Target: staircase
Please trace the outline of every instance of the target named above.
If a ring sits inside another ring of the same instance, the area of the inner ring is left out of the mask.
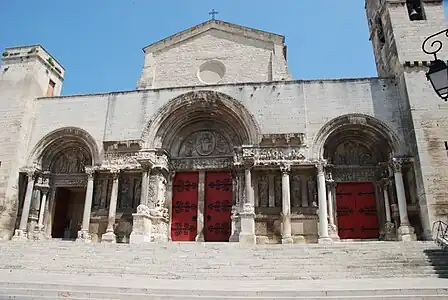
[[[254,247],[244,247],[234,243],[182,243],[131,245],[86,244],[53,240],[48,242],[0,242],[0,299],[221,299],[448,299],[448,252],[441,249],[432,242],[411,242],[407,243],[389,242],[337,243],[330,245],[258,245]]]

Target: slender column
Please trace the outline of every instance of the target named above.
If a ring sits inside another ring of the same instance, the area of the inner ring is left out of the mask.
[[[256,244],[255,227],[255,220],[254,197],[254,193],[252,181],[251,170],[254,164],[253,160],[248,160],[244,162],[245,164],[245,168],[244,175],[245,173],[246,196],[245,202],[243,205],[242,211],[240,212],[241,222],[241,230],[239,238],[239,242],[243,244]]]
[[[300,181],[301,183],[301,206],[304,207],[308,207],[308,176],[304,175],[303,174]]]
[[[89,232],[90,221],[91,213],[91,209],[93,197],[94,180],[94,176],[95,168],[93,167],[85,167],[85,171],[87,174],[87,185],[85,199],[83,217],[82,222],[82,226],[80,231],[78,231],[78,236],[77,241],[90,242],[91,238]]]
[[[118,197],[119,179],[120,170],[116,169],[112,169],[111,171],[113,179],[112,186],[108,218],[108,224],[107,228],[106,233],[102,235],[102,237],[101,241],[104,242],[115,243],[116,241],[116,236],[114,232],[114,228],[116,216],[117,201]]]
[[[331,239],[336,241],[340,239],[338,235],[338,232],[337,227],[335,221],[334,199],[335,186],[335,182],[332,179],[328,181],[327,182],[327,198],[329,226],[328,225],[329,230],[329,234]]]
[[[392,166],[394,174],[396,192],[397,196],[398,207],[400,218],[400,226],[398,230],[399,239],[403,241],[411,241],[416,239],[415,234],[415,230],[410,224],[408,217],[406,198],[402,172],[402,165],[403,161],[400,159],[396,159],[394,158],[392,162]]]
[[[282,181],[282,216],[283,220],[282,233],[282,244],[293,244],[291,225],[291,211],[290,188],[290,165],[281,165]]]
[[[389,183],[390,185],[389,180],[386,178],[381,180],[383,184],[382,187],[384,203],[385,211],[385,215],[386,221],[384,227],[385,234],[384,239],[387,240],[392,240],[395,238],[394,235],[394,229],[395,225],[392,221],[391,209],[389,195],[388,191]]]
[[[198,181],[198,195],[197,216],[197,234],[195,238],[195,241],[199,242],[203,242],[205,241],[204,232],[205,217],[204,216],[205,194],[205,171],[201,171],[199,172]]]
[[[149,175],[151,167],[146,165],[142,165],[143,168],[142,173],[141,193],[140,201],[140,205],[144,205],[147,206],[148,204],[148,197],[149,179]]]
[[[15,233],[13,239],[19,239],[17,240],[23,239],[27,240],[27,226],[30,208],[31,206],[32,199],[34,187],[35,175],[35,169],[29,169],[27,172],[28,180],[22,212],[19,227],[19,229],[15,230]]]
[[[43,230],[44,226],[44,214],[46,206],[47,199],[48,189],[41,189],[42,193],[42,197],[40,206],[39,211],[38,228],[39,230]]]
[[[319,210],[318,208],[319,216],[319,238],[318,243],[331,243],[332,241],[329,235],[328,229],[327,208],[326,189],[325,176],[324,167],[324,163],[320,162],[321,163],[316,164],[317,171],[318,191],[318,202]]]
[[[388,184],[389,183],[385,182],[383,188],[383,193],[385,209],[385,214],[387,224],[392,222],[391,213],[389,196],[388,191]]]
[[[239,239],[240,227],[239,211],[240,211],[242,197],[240,195],[241,186],[240,185],[242,181],[242,173],[235,169],[232,173],[232,179],[233,193],[232,198],[233,196],[231,215],[231,235],[228,242],[238,242]]]

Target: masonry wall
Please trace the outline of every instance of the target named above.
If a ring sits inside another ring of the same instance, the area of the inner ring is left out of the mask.
[[[392,79],[356,79],[350,80],[301,81],[280,82],[265,84],[250,84],[198,87],[193,90],[214,90],[226,94],[243,103],[256,120],[262,133],[284,133],[301,132],[307,134],[307,144],[311,145],[316,133],[332,119],[345,114],[360,113],[372,116],[386,123],[399,137],[403,137],[403,128],[399,105],[399,94]],[[29,150],[44,136],[55,129],[66,126],[76,126],[85,129],[97,140],[100,148],[102,140],[133,140],[140,139],[143,131],[149,121],[160,108],[179,95],[190,92],[191,88],[147,90],[94,95],[43,98],[36,100],[36,117]]]
[[[196,36],[159,51],[146,54],[145,65],[139,85],[143,87],[159,88],[201,85],[205,84],[198,78],[198,70],[201,64],[212,59],[217,60],[224,64],[226,72],[219,84],[233,83],[256,82],[291,79],[287,69],[286,62],[283,56],[283,48],[273,43],[233,34],[217,29],[211,29]]]

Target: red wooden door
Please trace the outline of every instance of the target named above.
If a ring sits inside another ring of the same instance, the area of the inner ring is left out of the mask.
[[[356,198],[355,194],[356,192],[353,184],[347,184],[337,184],[336,191],[336,202],[338,222],[338,234],[341,239],[351,239],[356,237],[357,218],[356,217]]]
[[[376,205],[376,201],[374,185],[371,183],[359,183],[357,185],[356,204],[358,224],[359,231],[358,232],[358,238],[367,239],[378,238],[379,234],[378,221]]]
[[[342,183],[337,185],[336,192],[336,202],[338,218],[338,233],[341,239],[367,239],[378,238],[379,234],[378,222],[376,206],[376,202],[374,186],[372,183]]]
[[[177,173],[173,182],[173,197],[172,212],[171,235],[172,241],[194,241],[197,234],[197,215],[198,193],[198,172],[190,172],[188,173]]]
[[[204,237],[205,241],[220,242],[224,242],[229,241],[231,230],[231,223],[232,191],[232,176],[230,172],[207,172],[205,178],[205,194],[204,225]]]

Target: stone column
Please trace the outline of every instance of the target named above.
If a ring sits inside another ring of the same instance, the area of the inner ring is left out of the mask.
[[[53,221],[55,205],[56,188],[55,187],[51,187],[48,193],[47,199],[46,210],[44,217],[45,235],[47,239],[51,238],[52,232]]]
[[[329,226],[328,224],[330,238],[334,241],[336,241],[340,240],[338,233],[337,227],[335,221],[334,199],[334,191],[335,183],[332,179],[327,181],[327,196],[328,206]]]
[[[107,232],[102,235],[101,242],[116,243],[116,236],[114,232],[115,221],[116,217],[116,212],[118,195],[119,181],[120,170],[114,169],[110,171],[113,178],[112,186],[110,202],[108,216],[108,225],[106,231]]]
[[[389,184],[390,184],[388,179],[383,179],[382,181],[383,185],[382,186],[384,203],[385,211],[385,215],[386,221],[384,227],[385,232],[385,236],[384,239],[387,240],[393,240],[394,238],[394,224],[392,221],[391,209],[388,190]]]
[[[141,190],[140,205],[143,205],[148,206],[148,199],[149,179],[149,174],[152,166],[150,165],[142,165],[142,175]]]
[[[35,175],[35,169],[28,169],[27,172],[28,181],[27,186],[21,217],[19,228],[15,230],[15,233],[12,239],[15,240],[27,240],[27,227],[30,208],[33,195],[34,185],[36,173]]]
[[[204,217],[205,199],[205,171],[199,171],[198,178],[198,194],[197,215],[197,234],[195,238],[195,241],[200,242],[204,242],[205,240],[204,235],[205,215]]]
[[[283,220],[282,227],[282,244],[293,244],[291,225],[291,211],[290,188],[290,165],[283,165],[280,167],[282,175],[282,222]]]
[[[245,176],[246,196],[245,202],[242,209],[240,213],[241,223],[241,231],[239,237],[239,242],[242,244],[247,244],[251,245],[256,244],[255,227],[255,220],[254,197],[254,193],[252,181],[251,169],[255,163],[251,160],[247,160],[245,163],[245,168],[244,172]]]
[[[329,238],[327,208],[326,189],[324,163],[320,162],[316,165],[317,171],[318,193],[318,198],[319,230],[319,238],[318,243],[331,243],[332,241],[330,237]]]
[[[403,179],[402,170],[402,166],[403,160],[394,158],[392,161],[392,166],[394,174],[396,192],[397,196],[398,208],[400,216],[400,226],[398,229],[398,236],[399,240],[404,241],[412,241],[416,240],[415,230],[414,229],[409,222],[407,208],[406,197]]]
[[[301,206],[304,207],[308,207],[308,176],[306,175],[302,175],[301,178],[300,183],[301,181]]]
[[[85,167],[85,171],[87,174],[87,185],[85,197],[84,209],[83,213],[82,226],[80,231],[78,231],[78,236],[76,241],[83,242],[91,242],[91,237],[89,231],[90,222],[91,214],[91,210],[93,197],[94,179],[95,167]]]
[[[241,201],[243,200],[242,193],[244,190],[242,186],[244,182],[244,173],[239,170],[235,170],[233,173],[233,181],[232,179],[233,187],[233,203],[231,215],[231,235],[228,242],[239,242],[239,235],[241,230],[240,219],[239,213],[241,205]]]

